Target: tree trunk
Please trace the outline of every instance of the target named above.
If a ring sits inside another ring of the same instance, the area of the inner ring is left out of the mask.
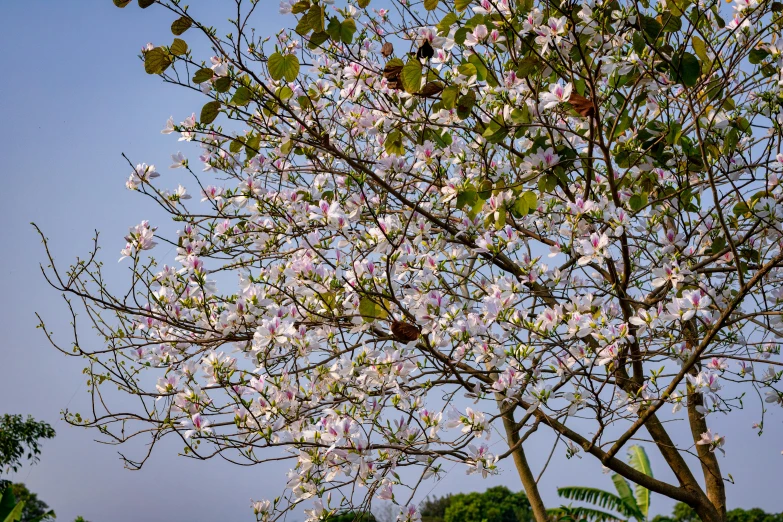
[[[706,488],[706,495],[720,520],[726,520],[726,500],[725,487],[716,455],[705,445],[696,445],[697,454],[701,463]],[[694,442],[700,440],[701,434],[707,432],[707,424],[702,414],[697,411],[695,407],[703,405],[703,395],[695,392],[688,396],[688,415]]]
[[[521,480],[526,494],[531,505],[536,522],[547,522],[549,518],[535,479],[526,458],[522,443],[518,445],[520,439],[518,431],[516,428],[512,410],[503,415],[503,422],[509,447],[514,449],[512,455],[519,476]]]

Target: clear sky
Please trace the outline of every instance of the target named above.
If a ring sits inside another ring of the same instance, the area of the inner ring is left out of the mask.
[[[37,266],[45,254],[29,222],[36,221],[50,239],[58,261],[68,263],[89,250],[94,229],[102,231],[103,258],[110,283],[121,284],[128,266],[116,263],[128,225],[163,216],[143,198],[124,189],[129,168],[120,154],[124,152],[135,162],[156,163],[175,186],[182,178],[165,168],[181,144],[159,132],[171,114],[179,122],[203,104],[202,99],[145,74],[137,56],[144,43],[169,44],[172,16],[155,7],[142,11],[134,4],[120,11],[109,0],[0,0],[3,81],[0,88],[3,197],[0,207],[3,254],[0,258],[0,318],[3,334],[0,344],[0,413],[25,413],[54,424],[59,435],[44,445],[42,462],[10,478],[23,481],[58,513],[58,520],[71,521],[78,514],[94,522],[251,520],[250,498],[263,498],[278,491],[285,469],[241,468],[219,461],[199,462],[176,456],[180,447],[175,442],[162,444],[142,471],[124,471],[115,447],[95,443],[93,432],[67,426],[58,419],[63,408],[86,412],[88,401],[81,360],[63,356],[50,347],[36,325],[35,311],[42,314],[49,328],[67,342],[68,322],[61,298],[45,284]],[[759,439],[751,427],[756,418],[748,412],[709,420],[719,433],[727,435],[727,456],[720,463],[737,483],[728,485],[729,507],[761,507],[769,511],[783,511],[783,413],[779,408],[767,416],[767,433]],[[556,485],[591,485],[612,489],[610,478],[591,460],[558,458],[541,483],[545,498],[555,506]],[[507,464],[505,474],[486,481],[466,476],[459,468],[434,487],[433,494],[483,489],[500,483],[519,490],[519,480]],[[271,35],[283,25],[275,0],[260,0],[264,13],[258,31]],[[191,0],[192,7],[216,20],[225,19],[226,0]],[[537,469],[544,464],[550,449],[543,439],[531,438],[529,453]],[[671,480],[652,448],[648,445],[658,477]],[[671,504],[654,495],[652,508],[655,513],[669,512]],[[82,343],[99,342],[85,329]]]

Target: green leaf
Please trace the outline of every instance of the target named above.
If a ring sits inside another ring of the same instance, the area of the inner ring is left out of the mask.
[[[190,18],[186,16],[182,16],[173,22],[171,26],[171,31],[174,35],[178,36],[182,34],[186,31],[191,27],[193,22]]]
[[[725,247],[727,243],[723,236],[716,236],[713,241],[711,245],[711,254],[714,255],[720,253]]]
[[[168,53],[161,47],[157,47],[144,53],[144,63],[145,71],[149,74],[162,74],[172,63]]]
[[[495,213],[493,213],[496,217],[495,216],[494,225],[496,230],[501,230],[505,226],[507,217],[507,211],[504,207],[500,207]]]
[[[675,32],[680,30],[682,26],[682,23],[679,17],[680,16],[676,16],[670,12],[665,12],[661,15],[662,29],[665,32]]]
[[[233,97],[232,98],[231,103],[235,105],[243,106],[247,105],[250,101],[252,97],[252,92],[246,87],[242,86],[237,88]]]
[[[0,492],[0,521],[5,522],[17,522],[21,520],[22,513],[25,503],[22,501],[17,501],[10,487]]]
[[[472,2],[474,0],[455,0],[454,4],[457,11],[460,12],[464,11]]]
[[[237,138],[233,140],[232,140],[229,146],[229,148],[230,152],[235,154],[239,152],[243,147],[244,143],[241,138]]]
[[[224,76],[217,79],[213,82],[213,86],[217,92],[221,93],[225,93],[230,89],[231,85],[231,80],[229,76]]]
[[[698,59],[692,53],[685,52],[680,56],[675,55],[672,62],[675,68],[676,75],[678,79],[684,85],[688,87],[692,87],[696,85],[701,74],[701,65]]]
[[[749,54],[749,62],[752,64],[758,64],[762,62],[770,54],[766,50],[758,48],[751,50]]]
[[[582,506],[567,506],[569,507],[553,508],[547,509],[547,514],[554,515],[553,520],[569,520],[583,522],[587,521],[592,522],[618,522],[618,518],[616,514]]]
[[[402,69],[401,78],[404,90],[409,93],[413,93],[418,92],[421,86],[422,72],[422,66],[418,59],[415,58],[408,61]]]
[[[193,83],[200,84],[208,81],[212,79],[214,75],[214,71],[209,68],[202,68],[197,71],[194,75],[192,79]]]
[[[332,40],[336,41],[340,41],[341,31],[341,25],[339,21],[336,17],[331,17],[325,31],[331,38]]]
[[[376,307],[376,317],[380,319],[385,319],[388,317],[388,313],[386,311],[382,306],[378,305]]]
[[[494,132],[490,135],[486,136],[485,137],[488,143],[492,143],[495,144],[500,143],[508,136],[509,132],[508,128],[503,127]]]
[[[628,462],[631,467],[640,472],[650,477],[654,477],[649,459],[643,447],[638,445],[632,445],[628,451]],[[646,520],[649,513],[650,501],[650,491],[642,486],[636,484],[635,491],[635,503]]]
[[[735,128],[731,128],[726,135],[723,146],[723,150],[724,154],[733,154],[736,146],[739,141],[739,131]]]
[[[213,122],[217,117],[220,111],[221,103],[218,101],[209,102],[203,106],[200,115],[200,122],[203,124],[209,124]]]
[[[624,133],[631,125],[633,123],[628,113],[624,111],[620,116],[618,121],[615,127],[615,132],[614,137],[618,137]]]
[[[470,209],[467,214],[470,219],[474,219],[478,214],[478,213],[482,211],[485,204],[485,200],[478,196],[475,201],[471,205]]]
[[[327,310],[331,311],[335,310],[336,301],[335,296],[335,292],[330,291],[328,292],[317,292],[317,294],[321,299]]]
[[[347,44],[351,44],[355,33],[357,28],[355,22],[352,18],[348,18],[340,24],[340,38],[343,43]]]
[[[120,8],[124,8],[125,7],[129,4],[131,0],[113,0],[114,5]]]
[[[325,14],[323,8],[319,5],[314,5],[303,18],[306,18],[310,29],[316,32],[324,31],[324,18]]]
[[[459,21],[455,13],[449,12],[444,17],[436,26],[439,34],[443,35],[449,32],[451,27]]]
[[[480,57],[476,54],[471,54],[468,59],[469,63],[473,65],[476,69],[477,78],[479,81],[483,81],[487,80],[490,75],[486,66],[482,61]]]
[[[484,130],[482,136],[487,139],[488,142],[493,143],[498,143],[504,139],[508,134],[508,129],[504,126],[503,122],[495,119],[491,119]],[[485,199],[489,199],[490,194],[485,197]]]
[[[469,91],[468,93],[460,97],[457,103],[457,113],[460,119],[464,120],[468,118],[471,114],[474,106],[476,102],[476,96],[473,91]]]
[[[623,505],[615,508],[617,510],[629,516],[642,520],[643,518],[637,505],[629,484],[623,477],[617,474],[613,474],[612,478]]]
[[[695,53],[702,61],[706,62],[710,62],[710,60],[705,42],[698,36],[694,35],[691,42],[693,48]]]
[[[642,35],[639,31],[634,31],[632,35],[632,40],[634,51],[639,55],[641,55],[645,48],[646,44]]]
[[[669,124],[670,126],[667,135],[666,139],[668,144],[673,145],[679,144],[680,139],[682,135],[682,125],[678,122],[673,121]]]
[[[299,19],[299,20],[295,28],[295,32],[305,37],[312,29],[310,25],[310,21],[306,14]]]
[[[467,206],[472,206],[475,202],[478,197],[476,190],[472,188],[463,191],[458,193],[456,201],[456,206],[459,210]]]
[[[246,139],[245,146],[245,151],[248,159],[251,159],[256,156],[259,150],[261,138],[261,134],[252,134]]]
[[[733,208],[733,213],[738,217],[748,213],[750,209],[749,208],[747,204],[743,202],[741,202],[736,204]]]
[[[155,0],[138,0],[138,4],[140,8],[145,9],[155,3]]]
[[[523,197],[518,197],[514,203],[512,208],[512,212],[514,216],[520,218],[525,216],[529,213],[530,209],[527,200]]]
[[[538,186],[540,191],[543,193],[550,193],[554,191],[558,184],[558,179],[556,175],[552,174],[547,174],[539,179]]]
[[[475,77],[473,76],[478,76],[478,72],[476,66],[472,63],[462,63],[458,68],[458,72],[462,75],[468,78]]]
[[[662,31],[662,27],[660,23],[655,19],[649,16],[641,15],[641,25],[642,29],[647,36],[649,40],[655,40],[660,35]]]
[[[329,35],[326,31],[322,31],[311,34],[309,40],[308,44],[308,48],[313,49],[317,48],[329,39]]]
[[[424,0],[423,4],[425,9],[428,11],[432,11],[436,9],[438,5],[439,1],[440,0]]]
[[[443,106],[446,110],[450,110],[456,107],[457,97],[459,94],[459,88],[456,86],[449,86],[444,89],[441,94],[441,99]]]
[[[459,45],[463,45],[466,39],[467,34],[471,31],[465,26],[459,28],[455,31],[454,38],[455,43]]]
[[[478,194],[480,198],[484,200],[488,200],[492,196],[493,184],[489,179],[484,179],[479,186],[479,190]]]
[[[526,191],[521,195],[521,199],[525,200],[529,209],[529,214],[535,211],[538,205],[538,199],[536,195],[531,191]]]
[[[442,134],[436,134],[436,142],[443,147],[447,147],[453,143],[453,139],[451,133],[445,130]]]
[[[358,6],[361,8],[365,8],[370,4],[371,0],[358,0]]]
[[[175,38],[172,44],[169,49],[171,53],[175,55],[175,56],[179,56],[183,55],[187,52],[188,48],[187,44],[183,39]]]
[[[276,95],[283,101],[287,101],[289,99],[293,96],[293,91],[286,85],[284,85],[276,91]],[[306,96],[305,99],[310,100]]]
[[[11,488],[9,487],[4,490],[0,491],[0,520],[4,520],[7,515],[13,510],[17,502],[15,497]]]
[[[667,5],[676,16],[682,16],[685,12],[687,8],[691,3],[691,0],[675,0],[671,2],[671,6],[667,1]]]
[[[300,0],[291,6],[292,10],[291,11],[292,14],[299,14],[307,11],[311,6],[309,0]]]
[[[521,60],[516,72],[518,77],[522,78],[526,78],[533,72],[540,69],[538,61],[532,57],[526,57]]]
[[[367,297],[360,298],[359,311],[365,321],[369,321],[386,318],[387,314],[385,310],[371,299]]]
[[[600,508],[614,510],[626,515],[627,507],[622,498],[610,492],[596,488],[574,486],[570,487],[557,488],[558,495],[567,499],[592,504]],[[627,492],[630,494],[630,487]]]
[[[6,517],[5,516],[4,522],[17,522],[21,521],[22,517],[23,509],[26,502],[18,502]]]
[[[531,119],[529,109],[527,104],[521,104],[518,108],[513,109],[510,114],[510,118],[512,122],[518,125],[527,124],[531,123]]]
[[[384,147],[385,151],[389,154],[394,154],[400,156],[404,154],[404,150],[401,132],[397,129],[395,129],[389,132],[384,141]]]
[[[293,54],[283,55],[279,53],[274,53],[269,58],[267,63],[270,74],[274,80],[280,80],[284,78],[290,82],[294,81],[299,73],[300,65],[297,57]]]

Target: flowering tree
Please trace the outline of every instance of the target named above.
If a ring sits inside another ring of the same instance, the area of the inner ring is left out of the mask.
[[[195,114],[162,130],[202,146],[198,163],[177,152],[171,166],[190,172],[198,205],[184,186],[161,188],[156,167],[142,163],[134,167],[126,186],[151,198],[180,226],[174,238],[145,221],[131,229],[121,257],[133,270],[126,292],[110,292],[95,253],[63,272],[49,255],[48,281],[68,296],[75,321],[77,302],[104,341],[93,351],[77,340],[63,351],[88,358],[94,409],[89,415],[66,414],[73,424],[95,427],[116,443],[147,434],[150,450],[162,436],[177,434],[193,458],[218,456],[246,464],[288,459],[292,468],[281,496],[253,504],[258,520],[275,520],[304,500],[309,521],[365,506],[374,498],[395,500],[403,522],[420,518],[411,500],[419,486],[457,463],[482,476],[498,472],[499,461],[512,460],[539,522],[548,517],[524,444],[535,430],[548,431],[569,456],[589,455],[626,480],[691,506],[705,522],[726,519],[726,495],[719,460],[725,439],[710,429],[710,413],[734,411],[746,391],[759,398],[761,420],[767,407],[783,404],[778,340],[783,334],[783,206],[781,138],[781,3],[767,0],[640,1],[434,0],[285,0],[280,7],[295,28],[264,39],[251,30],[267,3],[237,0],[230,3],[230,34],[222,36],[176,0],[138,0],[172,16],[173,43],[141,50],[145,70],[209,98]],[[651,439],[677,479],[669,484],[626,465],[623,452],[639,437]],[[115,388],[140,400],[137,411],[114,410],[109,392]],[[202,61],[184,41],[192,36],[206,39],[215,55]],[[690,429],[673,432],[664,421],[683,417]],[[702,469],[689,469],[685,454],[696,454]]]

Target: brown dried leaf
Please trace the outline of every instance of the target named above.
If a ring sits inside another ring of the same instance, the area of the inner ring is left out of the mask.
[[[420,96],[427,97],[432,97],[436,95],[441,92],[444,88],[443,84],[439,82],[427,82],[422,88],[419,93]]]
[[[403,67],[402,65],[386,65],[384,69],[383,74],[384,78],[391,79],[399,78],[402,71]]]
[[[387,64],[384,69],[383,73],[383,77],[387,79],[387,84],[389,88],[397,90],[401,90],[403,88],[401,79],[401,75],[403,67],[402,65],[393,65]]]
[[[394,50],[392,43],[388,42],[384,43],[381,49],[381,54],[386,58],[387,58],[393,54]]]
[[[434,50],[429,41],[425,40],[421,46],[417,51],[416,56],[419,60],[428,60],[434,56]]]
[[[586,117],[594,116],[595,113],[593,104],[591,100],[585,97],[580,95],[573,90],[569,98],[569,102],[572,106],[581,116]]]
[[[394,320],[391,325],[391,331],[397,341],[409,342],[416,341],[421,334],[421,328],[408,322],[398,321]]]

